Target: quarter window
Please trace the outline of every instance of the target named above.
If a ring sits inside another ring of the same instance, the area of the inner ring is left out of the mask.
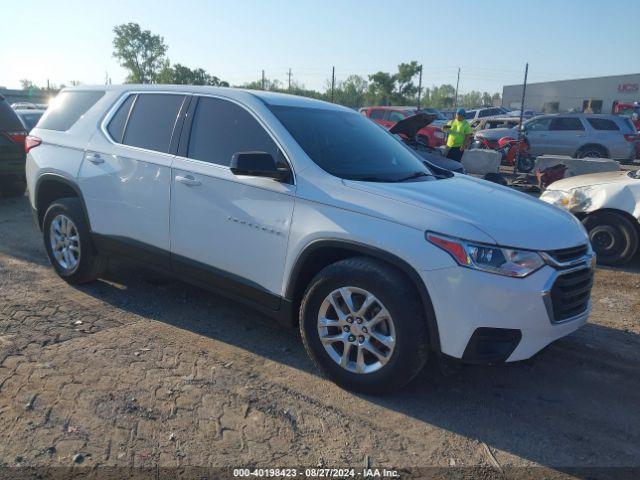
[[[122,143],[132,146],[165,153],[169,152],[169,147],[174,126],[176,122],[177,116],[185,97],[181,95],[163,94],[139,94],[127,123]]]
[[[220,165],[228,166],[234,153],[246,151],[258,151],[268,153],[277,158],[278,148],[267,132],[247,110],[229,101],[213,98],[201,97],[198,102],[191,129],[190,138],[187,157]]]
[[[124,131],[125,125],[131,109],[135,95],[129,95],[127,99],[122,103],[118,110],[109,123],[107,130],[114,141],[121,143]]]
[[[65,131],[71,128],[77,121],[84,114],[104,95],[104,91],[92,91],[77,90],[61,92],[51,103],[39,123],[38,128],[61,131]]]

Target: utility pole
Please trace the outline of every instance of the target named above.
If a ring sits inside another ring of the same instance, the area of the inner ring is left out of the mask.
[[[523,117],[525,105],[525,99],[527,82],[528,72],[528,63],[526,63],[525,68],[524,81],[523,85],[521,102],[520,109],[518,133],[516,156],[514,164],[514,175],[517,171],[520,157],[520,147],[522,139],[522,135],[523,131],[522,129]]]
[[[458,103],[458,93],[460,74],[460,66],[458,69],[457,78],[455,95],[454,108],[457,109]]]
[[[262,90],[265,90],[265,72],[263,68],[262,73],[261,86]]]
[[[420,110],[421,106],[421,98],[422,80],[422,76],[423,66],[421,65],[420,64],[419,77],[418,95],[417,100],[417,109]]]
[[[291,92],[291,79],[292,73],[291,68],[289,68],[288,75],[288,91]]]
[[[332,67],[332,71],[331,90],[331,101],[332,103],[334,102],[334,98],[335,80],[335,67]]]

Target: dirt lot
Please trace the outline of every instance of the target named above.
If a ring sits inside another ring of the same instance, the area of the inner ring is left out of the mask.
[[[430,366],[408,388],[390,397],[380,398],[353,395],[320,378],[305,355],[297,331],[281,329],[256,313],[217,296],[173,280],[112,262],[106,279],[81,288],[69,287],[50,270],[25,199],[0,201],[0,433],[0,466],[109,465],[114,466],[191,465],[224,466],[258,465],[267,467],[301,465],[422,467],[427,466],[520,466],[543,465],[553,467],[640,466],[640,260],[624,271],[601,269],[597,272],[590,323],[571,336],[557,342],[531,362],[488,368],[470,367],[453,376],[443,377]]]

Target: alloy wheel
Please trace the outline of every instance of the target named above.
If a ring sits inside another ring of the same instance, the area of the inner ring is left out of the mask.
[[[321,343],[332,360],[346,370],[358,374],[368,374],[381,369],[390,359],[396,344],[396,334],[393,320],[388,310],[376,296],[362,288],[347,286],[332,291],[321,304],[318,315],[317,328]]]
[[[49,231],[51,251],[58,265],[64,269],[71,272],[75,271],[79,265],[81,252],[80,239],[77,227],[71,219],[65,215],[60,214],[55,217],[51,223]]]

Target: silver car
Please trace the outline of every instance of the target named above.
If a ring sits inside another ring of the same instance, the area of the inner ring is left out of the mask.
[[[629,119],[621,116],[600,114],[555,114],[536,117],[523,123],[523,127],[530,145],[530,152],[534,155],[550,154],[555,155],[566,155],[578,158],[610,158],[624,162],[633,161],[636,156],[636,144],[639,139],[637,131]],[[499,128],[479,131],[475,134],[475,138],[484,138],[491,143],[507,136],[517,137],[517,127],[512,128]]]

